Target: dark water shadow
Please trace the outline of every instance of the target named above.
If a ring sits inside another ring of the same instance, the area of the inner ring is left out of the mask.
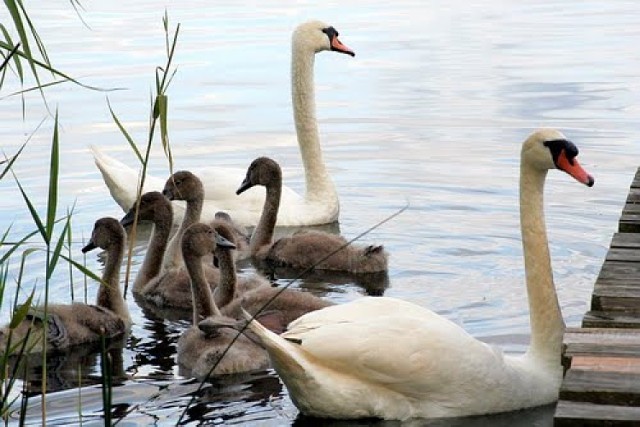
[[[371,418],[358,420],[334,420],[310,417],[299,414],[291,426],[298,427],[340,427],[363,426],[389,427],[502,427],[526,426],[531,427],[552,427],[556,404],[547,405],[492,415],[475,416],[455,418],[431,419],[412,419],[405,421],[391,421]]]
[[[23,382],[23,392],[29,397],[36,396],[42,394],[44,381],[46,380],[46,392],[50,393],[80,387],[102,384],[103,378],[100,369],[103,356],[101,342],[94,342],[77,346],[64,350],[58,350],[48,353],[46,359],[46,369],[43,369],[43,360],[41,352],[24,356],[20,360],[16,357],[10,357],[8,370],[13,373],[17,363],[18,367],[15,377]],[[121,385],[127,378],[123,364],[123,351],[128,337],[123,336],[118,338],[109,340],[105,343],[105,354],[110,360],[112,368],[112,385]]]

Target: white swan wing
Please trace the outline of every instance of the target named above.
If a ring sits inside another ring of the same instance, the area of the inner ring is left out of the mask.
[[[265,197],[264,188],[252,188],[237,196],[235,192],[242,182],[246,173],[242,168],[213,167],[192,170],[203,182],[205,193],[201,221],[213,221],[216,211],[225,211],[241,226],[255,226],[259,220]],[[338,204],[328,201],[316,204],[306,202],[305,198],[289,187],[283,186],[277,225],[288,226],[319,224],[335,221],[338,214]],[[95,162],[112,196],[124,211],[128,211],[136,199],[139,171],[106,154],[96,146],[91,147]],[[162,191],[167,178],[160,178],[147,174],[143,192],[152,191]],[[174,210],[174,223],[181,222],[185,203],[173,202]]]
[[[502,356],[493,349],[472,337],[457,325],[429,310],[400,300],[371,297],[357,304],[347,304],[317,311],[298,320],[282,336],[291,341],[299,343],[303,350],[326,368],[354,376],[368,383],[376,384],[416,398],[438,393],[445,389],[455,388],[455,384],[465,383],[482,371],[486,373],[488,363],[494,365]]]

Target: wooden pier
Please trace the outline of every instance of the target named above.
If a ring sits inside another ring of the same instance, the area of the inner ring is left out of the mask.
[[[554,420],[554,426],[640,426],[640,168],[635,176],[619,222],[619,231],[615,233],[601,270],[595,282],[590,310],[584,316],[581,328],[568,328],[564,336],[562,360],[565,372]]]

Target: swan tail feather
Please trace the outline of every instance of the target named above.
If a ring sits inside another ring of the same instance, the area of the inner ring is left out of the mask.
[[[284,370],[294,378],[297,377],[306,376],[305,366],[299,345],[293,343],[273,332],[254,319],[252,315],[242,308],[242,313],[245,319],[249,322],[248,327],[254,334],[258,336],[269,354],[272,362],[277,371]]]
[[[131,193],[131,188],[137,188],[137,183],[139,183],[139,173],[134,169],[104,153],[95,146],[90,146],[94,158],[94,162],[100,171],[104,181],[112,197],[125,212],[129,210],[135,201],[135,193]],[[135,187],[131,183],[136,183]]]

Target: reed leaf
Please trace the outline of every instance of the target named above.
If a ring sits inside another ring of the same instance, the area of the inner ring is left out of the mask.
[[[0,71],[4,70],[7,66],[12,57],[13,57],[19,48],[20,47],[20,43],[19,43],[15,45],[15,46],[6,56],[2,55],[6,58],[4,60],[0,66]],[[4,77],[4,72],[3,74],[3,79]]]
[[[22,186],[17,178],[14,173],[14,178],[16,182],[28,208],[33,220],[36,224],[41,235],[47,244],[49,243],[47,239],[48,234],[35,208],[28,197]]]
[[[104,423],[105,427],[112,427],[111,417],[112,395],[112,363],[110,355],[107,350],[106,341],[103,334],[101,337],[101,364],[102,382],[101,380],[102,390],[103,407],[104,417]]]
[[[83,83],[76,79],[54,68],[49,64],[45,63],[34,58],[29,58],[25,52],[18,50],[14,56],[18,56],[26,59],[30,59],[37,66],[51,73],[56,76],[82,87],[92,90],[104,92],[107,92],[119,90],[124,90],[124,88],[100,88]],[[0,48],[7,50],[13,49],[13,45],[3,41],[0,41]],[[37,88],[42,86],[39,80]]]
[[[0,173],[0,180],[2,179],[11,168],[14,163],[22,152],[28,142],[27,140],[20,148],[16,154],[15,154],[10,158],[5,166],[4,170]]]
[[[68,232],[70,228],[70,217],[68,216],[64,226],[63,230],[54,250],[51,257],[49,267],[47,271],[47,279],[50,279],[61,253]]]
[[[28,37],[24,27],[22,18],[18,7],[18,3],[21,3],[21,0],[5,0],[5,4],[10,14],[21,42],[24,53],[22,56],[27,60],[35,78],[39,85],[40,82],[36,67],[31,50]]]
[[[0,30],[4,36],[9,45],[14,47],[10,51],[15,53],[7,57],[12,56],[14,60],[16,71],[21,82],[24,80],[24,74],[21,61],[20,60],[20,56],[15,54],[19,48],[20,42],[14,43],[8,31],[4,25],[0,24]]]
[[[9,329],[14,329],[25,319],[28,312],[31,308],[32,301],[34,296],[34,289],[31,294],[23,304],[17,307],[15,311],[9,324]]]
[[[9,275],[9,265],[8,263],[2,264],[4,263],[0,263],[0,308],[2,305],[4,300],[4,296]]]
[[[31,33],[32,37],[35,42],[42,57],[47,64],[51,62],[49,58],[43,43],[37,31],[25,9],[22,0],[18,0],[17,4],[20,8]]]
[[[26,258],[32,253],[38,249],[33,248],[29,248],[22,252],[20,266],[18,273],[17,280],[18,286],[16,286],[14,298],[13,303],[13,310],[16,311],[18,307],[19,293],[20,295],[22,279],[25,267],[26,262]],[[32,293],[35,292],[35,287],[32,291]]]
[[[56,111],[54,125],[54,129],[51,149],[50,160],[49,187],[47,213],[46,223],[47,243],[48,245],[51,240],[55,221],[55,217],[57,208],[58,194],[59,159],[58,119],[58,111]]]
[[[8,260],[12,253],[22,246],[28,239],[32,237],[40,231],[36,230],[31,232],[26,235],[16,243],[2,243],[2,246],[12,246],[8,251],[7,250],[1,258],[0,256],[0,264],[1,264]]]
[[[100,277],[94,273],[85,266],[70,258],[66,256],[61,254],[60,257],[72,265],[85,275],[98,282],[101,283],[102,281],[101,277]]]
[[[108,97],[107,98],[107,102],[109,110],[114,121],[125,138],[133,150],[140,163],[144,163],[143,158],[137,146],[130,135],[124,127],[113,110]]]

